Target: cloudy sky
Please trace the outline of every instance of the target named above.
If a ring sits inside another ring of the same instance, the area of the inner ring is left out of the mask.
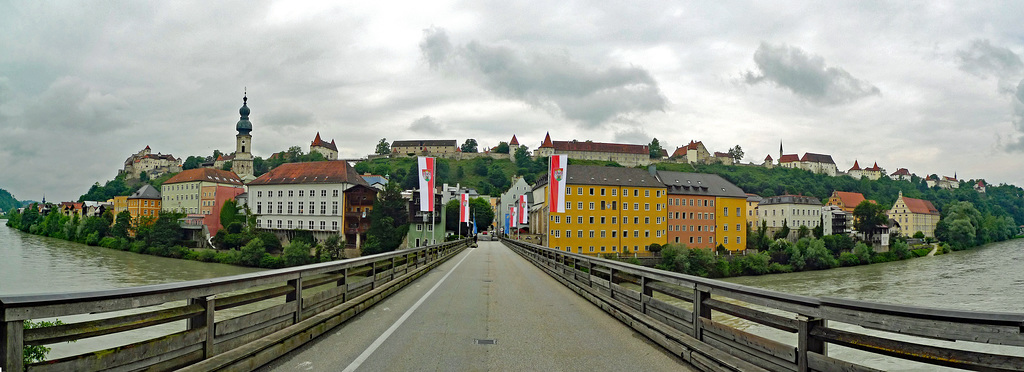
[[[712,152],[739,145],[746,151],[745,162],[761,162],[767,154],[777,157],[780,140],[788,153],[830,153],[841,170],[876,162],[891,173],[902,166],[919,175],[936,174],[1024,186],[1024,2],[812,2],[808,5],[768,2],[589,1],[307,2],[300,1],[192,2],[180,1],[0,2],[0,185],[20,199],[72,200],[85,192],[92,183],[113,178],[126,157],[146,146],[180,157],[232,150],[243,89],[249,90],[254,154],[265,157],[294,145],[307,146],[318,130],[326,140],[335,139],[344,158],[370,154],[379,139],[474,138],[487,147],[516,136],[535,149],[549,130],[554,140],[588,140],[647,144],[655,136],[669,151],[692,140],[702,140]]]

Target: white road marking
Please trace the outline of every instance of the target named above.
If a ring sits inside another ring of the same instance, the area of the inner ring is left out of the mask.
[[[438,288],[473,251],[472,250],[462,259],[429,290],[390,327],[383,333],[361,354],[349,365],[342,372],[353,372],[374,353],[399,326],[406,321],[415,310]]]

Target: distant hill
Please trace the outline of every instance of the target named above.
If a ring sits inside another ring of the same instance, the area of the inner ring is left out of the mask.
[[[11,194],[7,191],[1,188],[0,189],[0,210],[5,212],[13,208],[17,208],[21,207],[21,203]]]

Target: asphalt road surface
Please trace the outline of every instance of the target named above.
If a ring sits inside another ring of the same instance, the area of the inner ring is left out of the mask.
[[[481,241],[478,248],[467,249],[364,313],[312,342],[264,367],[262,371],[673,371],[691,371],[695,369],[569,290],[499,242]]]

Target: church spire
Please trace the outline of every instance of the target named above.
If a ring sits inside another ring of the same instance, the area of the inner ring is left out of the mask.
[[[250,110],[247,106],[247,92],[243,92],[243,106],[239,109],[240,119],[236,125],[236,129],[240,135],[248,135],[252,129],[252,125],[249,119]]]

